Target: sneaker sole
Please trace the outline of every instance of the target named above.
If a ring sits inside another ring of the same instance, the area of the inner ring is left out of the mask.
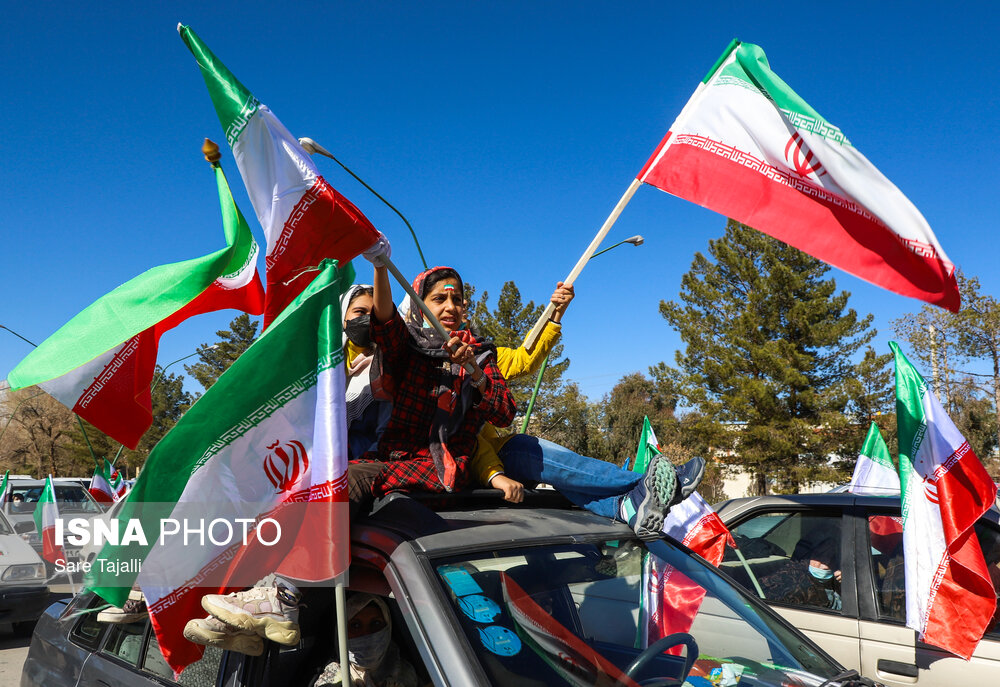
[[[647,467],[646,479],[646,497],[640,504],[636,512],[634,530],[637,534],[659,533],[662,529],[666,514],[675,499],[677,490],[677,481],[675,469],[668,459],[657,454]]]
[[[102,623],[121,624],[134,623],[142,620],[147,617],[147,613],[135,613],[129,614],[118,612],[106,612],[102,611],[97,614],[97,621]]]
[[[202,596],[202,606],[204,610],[223,622],[238,628],[254,632],[258,635],[285,646],[293,646],[298,644],[300,640],[300,630],[297,623],[290,621],[281,621],[271,618],[256,618],[241,610],[236,612],[222,605],[215,604],[212,595]]]
[[[183,630],[183,637],[195,644],[229,650],[252,656],[259,656],[263,654],[263,641],[258,635],[235,635],[208,631],[195,624],[189,623]]]

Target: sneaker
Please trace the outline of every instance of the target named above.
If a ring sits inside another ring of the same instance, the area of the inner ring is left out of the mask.
[[[205,595],[201,602],[205,611],[227,624],[243,630],[248,630],[282,645],[291,646],[298,644],[300,637],[298,618],[299,595],[291,592],[281,584],[269,587],[254,587],[247,590],[226,595]]]
[[[704,475],[706,463],[703,457],[694,457],[682,465],[677,467],[676,470],[679,487],[679,494],[676,502],[683,501],[691,495],[697,488],[700,484]]]
[[[678,482],[676,470],[667,458],[661,455],[655,455],[649,463],[643,479],[624,496],[622,503],[623,518],[639,536],[660,532],[667,513],[672,504],[677,502],[678,490]]]
[[[122,608],[111,607],[99,612],[97,618],[98,622],[119,624],[137,622],[145,619],[148,613],[144,596],[139,588],[132,588],[126,601]]]
[[[183,635],[188,641],[196,644],[215,647],[225,650],[229,650],[253,656],[263,655],[264,645],[263,639],[252,631],[244,630],[231,626],[212,616],[205,618],[192,619],[184,626]]]

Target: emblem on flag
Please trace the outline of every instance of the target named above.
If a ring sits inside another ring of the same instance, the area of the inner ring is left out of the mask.
[[[291,489],[307,471],[309,465],[308,454],[302,443],[296,440],[290,440],[283,445],[279,439],[267,447],[270,452],[263,462],[264,472],[278,493]]]

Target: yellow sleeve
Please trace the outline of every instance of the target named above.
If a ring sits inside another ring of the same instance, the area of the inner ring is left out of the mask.
[[[490,479],[497,474],[504,471],[504,466],[498,455],[497,444],[500,437],[496,428],[488,423],[485,423],[477,438],[477,446],[470,462],[470,470],[476,482],[486,487],[490,487]]]
[[[497,363],[501,373],[508,380],[536,372],[542,361],[549,354],[561,335],[561,324],[547,321],[533,349],[529,352],[523,344],[516,349],[497,347]]]

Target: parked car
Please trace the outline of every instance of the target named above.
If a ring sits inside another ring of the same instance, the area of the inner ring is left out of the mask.
[[[569,506],[553,491],[547,497],[532,493],[522,506],[511,506],[494,497],[455,495],[433,502],[392,494],[373,515],[352,525],[350,589],[383,595],[391,609],[395,639],[405,657],[417,670],[420,684],[537,686],[569,684],[649,685],[716,684],[724,669],[745,687],[773,685],[823,686],[873,684],[856,678],[762,603],[684,547],[665,538],[638,540],[628,527]],[[80,595],[70,603],[54,603],[39,622],[23,670],[21,687],[101,684],[109,686],[171,684],[174,678],[162,659],[147,619],[131,624],[109,625],[98,622],[95,610],[102,602],[92,595]],[[264,686],[307,685],[336,653],[333,588],[307,588],[300,618],[302,638],[298,646],[282,647],[267,642],[264,654],[257,658],[209,648],[202,659],[182,672],[179,685]],[[686,587],[689,602],[670,636],[643,649],[636,644],[647,554]]]
[[[994,685],[1000,672],[1000,627],[992,627],[969,662],[916,640],[916,632],[905,627],[905,591],[903,581],[902,525],[899,496],[862,497],[847,493],[827,493],[743,498],[722,502],[715,507],[735,537],[739,551],[727,548],[721,568],[748,589],[758,595],[842,664],[889,685],[951,686],[961,684]],[[819,585],[823,593],[819,595],[797,589],[790,579],[805,570],[813,555],[831,558],[833,577]],[[996,566],[1000,556],[1000,513],[995,506],[976,524],[976,532],[989,564]]]
[[[49,604],[49,588],[45,586],[46,572],[42,561],[36,552],[17,534],[4,516],[0,512],[0,623],[10,623],[17,634],[29,634],[35,623]]]
[[[25,479],[10,479],[10,497],[3,505],[2,512],[13,525],[17,533],[40,555],[42,551],[42,542],[37,532],[33,516],[38,501],[45,486],[45,480]],[[76,482],[54,482],[53,486],[60,516],[91,519],[102,514],[103,509],[84,487]],[[63,547],[68,564],[79,561],[79,548],[68,544]],[[52,563],[44,562],[50,576],[54,573]]]

